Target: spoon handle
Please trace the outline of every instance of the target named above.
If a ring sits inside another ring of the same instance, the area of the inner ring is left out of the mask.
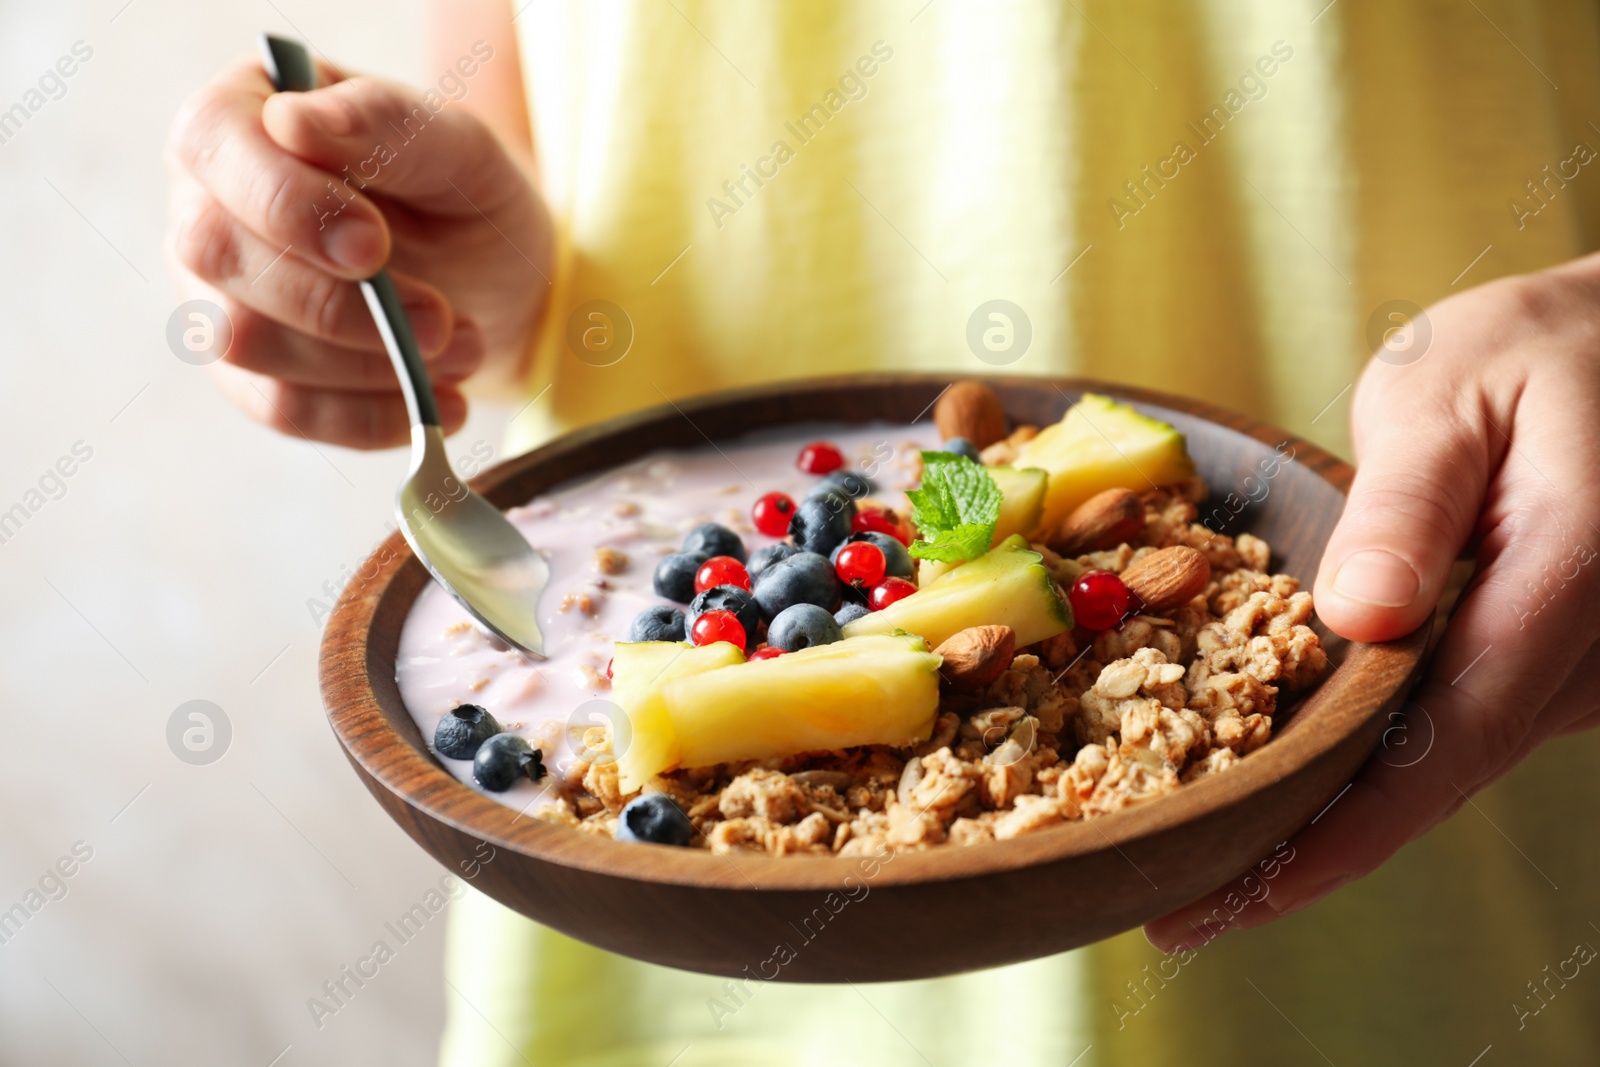
[[[395,369],[413,426],[438,427],[440,423],[435,397],[422,355],[417,345],[400,297],[386,270],[359,284]]]
[[[433,427],[439,426],[437,405],[429,376],[399,295],[386,271],[382,270],[359,285],[397,374],[412,424]],[[281,92],[300,92],[316,89],[316,74],[308,50],[298,41],[272,35],[263,35],[260,41],[265,68],[275,88]]]
[[[265,69],[276,90],[280,92],[300,92],[309,91],[316,88],[316,72],[308,50],[298,41],[264,33],[260,39]]]

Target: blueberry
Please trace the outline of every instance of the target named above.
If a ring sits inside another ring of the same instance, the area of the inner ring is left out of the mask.
[[[768,567],[755,585],[754,596],[763,615],[770,621],[786,608],[796,604],[812,604],[830,611],[839,606],[840,584],[832,566],[824,556],[810,552],[799,552]]]
[[[838,554],[845,544],[864,541],[875,545],[883,552],[886,564],[885,576],[911,579],[914,575],[914,564],[905,546],[898,540],[890,535],[877,531],[860,531],[853,534],[830,554],[830,561],[836,563]]]
[[[523,774],[536,782],[546,774],[542,761],[542,752],[517,734],[502,732],[494,735],[482,743],[474,757],[473,776],[484,789],[499,792],[507,791]]]
[[[853,503],[835,494],[822,494],[807,499],[799,504],[790,522],[789,530],[795,545],[804,551],[816,553],[826,557],[851,534]]]
[[[681,603],[686,603],[694,597],[694,576],[700,565],[709,557],[701,553],[679,552],[663,557],[653,574],[653,588],[657,595]]]
[[[841,638],[839,625],[827,609],[811,604],[802,603],[790,606],[778,614],[769,625],[767,640],[768,644],[788,652],[835,642]]]
[[[853,501],[871,495],[876,488],[870,479],[854,471],[842,469],[830,473],[823,478],[806,494],[808,498],[823,492],[834,491]]]
[[[869,609],[864,603],[856,602],[844,603],[833,617],[835,622],[841,627],[870,613]]]
[[[941,451],[963,456],[975,462],[981,462],[979,450],[972,441],[960,436],[947,439],[941,446]]]
[[[619,814],[615,836],[619,841],[652,843],[679,846],[688,846],[697,832],[688,817],[672,798],[662,793],[641,794],[626,805]]]
[[[855,499],[836,487],[828,486],[816,490],[809,494],[802,502],[820,501],[825,503],[829,512],[836,515],[842,514],[847,522],[852,521],[857,514],[858,510]],[[793,528],[791,518],[791,533]]]
[[[856,475],[850,475],[857,478],[852,490],[836,482],[817,482],[800,502],[813,501],[829,501],[829,507],[836,512],[844,512],[852,518],[856,517],[856,501],[867,495],[861,491],[867,484],[866,479]]]
[[[742,563],[747,559],[745,546],[739,536],[731,530],[717,523],[705,523],[692,530],[686,538],[683,545],[683,551],[689,553],[702,553],[706,558],[722,555],[732,556]]]
[[[630,642],[659,641],[683,641],[686,637],[686,620],[683,610],[667,605],[651,605],[636,615],[630,624],[626,640]]]
[[[704,612],[712,610],[726,610],[735,613],[746,634],[746,649],[752,648],[756,643],[762,613],[757,601],[749,591],[735,585],[723,585],[710,588],[695,596],[688,608],[686,625],[690,633],[696,619]]]
[[[800,550],[788,543],[776,543],[759,549],[750,555],[747,565],[747,572],[753,584],[762,572],[775,563],[793,555]]]
[[[434,737],[434,746],[440,755],[456,759],[470,759],[487,739],[501,732],[503,728],[490,713],[480,706],[472,704],[463,704],[449,711],[438,723]]]

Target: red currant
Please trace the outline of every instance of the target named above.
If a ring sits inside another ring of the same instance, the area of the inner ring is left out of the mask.
[[[879,532],[895,538],[905,545],[909,545],[913,539],[911,535],[893,512],[877,508],[866,508],[858,510],[852,521],[852,532]]]
[[[835,560],[836,573],[842,582],[860,587],[875,587],[884,577],[886,570],[886,559],[881,548],[869,542],[851,542],[841,548]]]
[[[695,620],[691,629],[692,643],[697,646],[705,646],[719,641],[730,643],[741,649],[745,648],[746,636],[744,629],[737,616],[732,612],[718,609],[704,612]]]
[[[871,588],[868,598],[868,605],[872,611],[881,610],[900,600],[917,592],[917,588],[911,581],[896,577],[889,577]]]
[[[827,442],[818,441],[806,445],[801,451],[797,460],[797,466],[803,472],[816,475],[825,475],[841,468],[845,462],[843,455],[837,447]]]
[[[768,646],[760,649],[750,655],[749,660],[758,660],[773,659],[785,654],[785,650],[774,647]]]
[[[753,523],[761,533],[774,538],[782,538],[787,534],[790,520],[795,510],[795,503],[791,497],[781,492],[770,492],[757,499],[752,509]]]
[[[695,592],[700,593],[720,585],[734,585],[746,590],[751,588],[750,578],[744,565],[732,556],[715,556],[702,563],[696,572],[694,586]]]
[[[1118,626],[1128,613],[1134,598],[1124,583],[1115,574],[1101,570],[1091,570],[1082,574],[1071,587],[1069,598],[1077,624],[1092,630],[1102,631]]]

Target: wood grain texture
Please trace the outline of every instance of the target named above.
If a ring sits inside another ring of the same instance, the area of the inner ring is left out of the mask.
[[[1229,881],[1303,826],[1341,790],[1373,750],[1420,668],[1428,627],[1383,645],[1350,645],[1323,632],[1336,668],[1308,698],[1279,712],[1277,737],[1228,772],[1134,809],[980,846],[895,854],[876,863],[845,857],[713,856],[702,850],[623,844],[536,821],[459,782],[436,762],[400,699],[393,669],[401,624],[429,577],[396,534],[368,559],[339,601],[325,629],[320,663],[322,695],[335,733],[362,781],[399,825],[450,870],[517,911],[593,945],[653,962],[715,974],[807,982],[874,981],[928,977],[1029,959],[1083,945],[1138,925]],[[1179,427],[1215,497],[1201,513],[1219,533],[1253,532],[1274,546],[1274,567],[1310,583],[1354,471],[1336,457],[1267,424],[1194,401],[1078,379],[990,378],[1014,424],[1055,422],[1083,390],[1110,394]],[[683,401],[574,433],[486,472],[473,485],[501,507],[516,506],[566,480],[600,472],[660,448],[695,447],[764,427],[812,421],[923,420],[949,378],[896,374],[801,381]],[[1277,448],[1294,456],[1268,481],[1257,465]]]

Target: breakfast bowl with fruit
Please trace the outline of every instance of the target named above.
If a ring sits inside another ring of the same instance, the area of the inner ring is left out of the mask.
[[[1426,629],[1386,645],[1349,645],[1318,625],[1308,589],[1352,472],[1344,463],[1290,434],[1195,402],[1093,383],[1021,377],[970,381],[894,375],[802,382],[687,401],[574,433],[484,474],[473,486],[501,507],[551,566],[540,614],[548,658],[534,661],[485,632],[393,537],[343,593],[324,635],[321,682],[332,725],[359,775],[393,818],[438,859],[508,906],[584,941],[653,962],[733,976],[773,960],[774,981],[869,981],[931,976],[1031,958],[1096,940],[1160,915],[1242,874],[1316,815],[1371,754],[1420,664]]]

